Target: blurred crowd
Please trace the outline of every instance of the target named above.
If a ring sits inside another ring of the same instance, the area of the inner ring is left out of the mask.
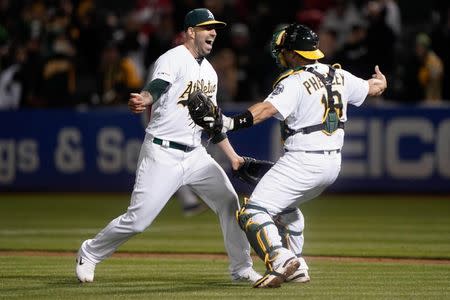
[[[130,92],[139,91],[146,83],[154,61],[165,51],[183,42],[183,16],[193,8],[208,7],[217,19],[228,23],[227,27],[219,31],[210,60],[219,75],[218,101],[222,103],[253,102],[263,100],[272,87],[272,83],[279,73],[270,53],[270,41],[274,31],[291,22],[303,23],[316,31],[320,38],[320,47],[327,56],[321,62],[341,64],[343,68],[363,78],[371,77],[374,65],[378,64],[389,80],[389,88],[383,98],[400,103],[435,103],[450,102],[449,60],[450,10],[447,1],[429,1],[425,2],[385,0],[290,0],[267,1],[263,0],[128,0],[0,0],[0,109],[124,105]]]

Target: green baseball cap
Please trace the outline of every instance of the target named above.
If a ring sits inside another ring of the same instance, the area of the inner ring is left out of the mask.
[[[184,26],[185,30],[189,27],[205,26],[212,25],[216,28],[222,28],[226,26],[226,23],[224,22],[219,21],[215,20],[214,15],[208,9],[204,8],[197,8],[199,9],[194,9],[187,13],[185,17]]]

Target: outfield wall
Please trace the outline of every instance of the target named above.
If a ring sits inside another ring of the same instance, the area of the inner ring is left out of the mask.
[[[144,133],[145,120],[140,116],[133,115],[123,108],[106,108],[87,111],[57,110],[41,110],[10,112],[0,112],[0,191],[95,191],[128,192],[132,188],[138,152]],[[383,108],[366,106],[362,108],[350,108],[349,115],[350,119],[346,125],[346,140],[343,152],[343,167],[338,181],[333,185],[332,190],[349,192],[374,191],[427,192],[450,192],[450,108]],[[276,160],[282,152],[278,124],[274,119],[251,128],[228,134],[238,153],[263,159]],[[210,153],[229,171],[229,165],[216,147],[208,146]],[[234,180],[237,190],[247,192],[250,188]]]

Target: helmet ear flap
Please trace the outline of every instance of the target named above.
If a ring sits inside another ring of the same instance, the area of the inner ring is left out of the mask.
[[[284,68],[287,67],[287,64],[282,53],[281,52],[282,48],[284,48],[284,44],[286,35],[286,31],[283,29],[274,33],[273,38],[272,36],[271,48],[272,56],[275,58],[276,62],[279,66]]]

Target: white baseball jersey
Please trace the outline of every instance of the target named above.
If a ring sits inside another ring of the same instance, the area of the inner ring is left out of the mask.
[[[322,123],[326,106],[327,92],[321,81],[312,72],[300,71],[280,81],[265,101],[269,101],[279,112],[275,117],[280,120],[285,120],[287,125],[290,129],[294,130]],[[343,108],[338,113],[340,121],[345,122],[347,119],[347,105],[352,104],[358,106],[362,104],[367,96],[369,87],[367,81],[361,79],[342,69],[336,69],[335,75],[333,81],[332,90],[336,92],[337,97],[334,97],[335,103],[342,102]],[[341,149],[343,145],[344,133],[344,129],[337,129],[332,135],[328,135],[320,131],[318,131],[307,134],[298,133],[288,138],[285,142],[285,148],[292,151],[299,150],[324,150]],[[317,62],[316,64],[306,65],[306,68],[311,67],[315,68],[318,73],[325,74],[329,72],[329,66]]]
[[[277,214],[288,208],[293,208],[306,201],[313,199],[322,193],[324,189],[335,181],[340,171],[341,165],[341,153],[336,151],[320,151],[325,150],[337,150],[343,147],[344,129],[338,129],[330,135],[318,130],[308,134],[298,133],[287,138],[284,146],[288,150],[265,175],[256,187],[250,198],[251,203],[264,207],[272,214]],[[276,118],[284,120],[290,129],[295,130],[322,123],[325,116],[325,111],[327,104],[327,90],[317,76],[307,71],[299,71],[292,74],[278,82],[271,94],[264,101],[270,101],[278,111]],[[346,110],[349,103],[358,106],[363,103],[368,93],[368,82],[355,76],[348,72],[341,69],[336,69],[332,85],[332,90],[335,96],[334,101],[342,103],[342,109],[337,110],[340,121],[345,122],[347,118]],[[329,66],[319,63],[304,66],[315,68],[317,72],[324,74],[329,72]],[[303,240],[299,241],[298,249],[303,248]]]
[[[225,243],[225,247],[230,259],[230,271],[235,278],[253,266],[250,254],[250,245],[235,219],[235,213],[239,208],[238,197],[226,173],[201,144],[201,128],[195,125],[190,118],[186,104],[189,94],[199,88],[216,102],[217,84],[217,75],[209,62],[205,58],[199,64],[186,47],[182,45],[169,50],[155,62],[152,79],[159,79],[169,82],[169,87],[152,106],[152,114],[140,152],[135,181],[129,207],[125,213],[111,221],[105,228],[92,239],[86,240],[80,248],[79,253],[83,258],[95,264],[100,262],[115,252],[117,248],[132,236],[146,229],[153,221],[176,191],[182,186],[186,185],[193,189],[218,216]],[[168,143],[162,145],[155,143],[154,137],[167,141],[174,142],[194,147],[194,149],[184,150],[173,147]]]
[[[216,105],[217,83],[217,75],[211,64],[204,58],[199,64],[189,51],[183,44],[171,49],[158,58],[155,63],[151,80],[158,79],[164,80],[170,84],[168,89],[152,106],[152,117],[145,132],[161,139],[168,140],[194,147],[201,145],[201,127],[195,125],[190,117],[186,104],[186,101],[190,93],[198,89],[202,90]]]

